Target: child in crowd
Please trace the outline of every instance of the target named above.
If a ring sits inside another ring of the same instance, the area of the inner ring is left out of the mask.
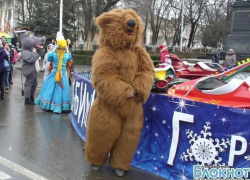
[[[18,60],[18,53],[15,47],[15,45],[14,47],[12,44],[11,49],[13,52],[13,56],[14,54],[12,61],[12,66],[14,72],[15,70],[15,64]]]
[[[47,57],[48,59],[48,53],[52,51],[54,49],[54,45],[53,44],[49,44],[47,47],[47,53],[45,55],[43,63],[44,78],[44,82],[49,74],[49,70],[50,62],[49,63]]]

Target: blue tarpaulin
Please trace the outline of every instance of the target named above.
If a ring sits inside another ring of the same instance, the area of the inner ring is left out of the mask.
[[[193,166],[198,165],[222,167],[227,166],[234,168],[250,168],[250,110],[231,108],[196,102],[152,93],[144,106],[144,127],[142,131],[140,141],[132,162],[132,166],[161,176],[170,180],[189,179],[193,179]],[[91,105],[96,97],[96,93],[92,87],[91,83],[92,82],[75,73],[75,80],[73,84],[72,105],[72,112],[70,116],[72,124],[81,138],[86,141],[86,126],[89,112]]]

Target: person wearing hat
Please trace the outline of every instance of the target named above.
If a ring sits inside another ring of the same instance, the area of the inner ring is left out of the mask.
[[[164,47],[164,45],[160,45],[159,47],[161,55],[161,62],[162,64],[160,65],[166,66],[171,65],[171,61],[168,49],[168,47]]]
[[[224,63],[225,68],[229,68],[229,66],[233,67],[236,63],[236,56],[234,51],[232,50],[234,49],[229,49],[229,50],[225,59],[225,65]]]

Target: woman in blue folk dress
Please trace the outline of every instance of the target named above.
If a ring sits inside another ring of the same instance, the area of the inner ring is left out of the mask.
[[[67,75],[66,64],[70,61],[72,57],[71,56],[67,51],[66,42],[63,37],[63,39],[62,40],[63,35],[60,40],[59,38],[57,41],[58,42],[57,49],[52,52],[49,52],[47,58],[48,61],[53,63],[53,69],[51,73],[50,73],[45,81],[41,90],[40,93],[35,101],[35,104],[40,105],[41,108],[45,110],[50,110],[54,112],[55,113],[60,113],[63,111],[70,111],[71,109],[70,89],[68,80]]]

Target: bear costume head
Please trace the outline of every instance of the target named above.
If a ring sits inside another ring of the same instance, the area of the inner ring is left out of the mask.
[[[135,45],[140,41],[141,35],[143,31],[143,24],[141,18],[131,9],[126,10],[124,9],[115,9],[111,11],[104,13],[97,18],[96,20],[96,24],[99,28],[100,32],[100,45],[103,46],[109,46],[113,48],[127,48],[131,47]]]

